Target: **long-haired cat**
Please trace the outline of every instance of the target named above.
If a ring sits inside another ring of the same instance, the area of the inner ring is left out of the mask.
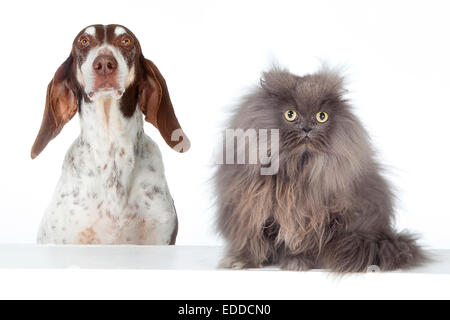
[[[251,164],[224,164],[219,166],[215,176],[215,183],[218,200],[218,228],[227,241],[227,254],[222,263],[223,267],[248,268],[270,265],[278,265],[287,270],[307,270],[313,268],[324,268],[337,272],[363,272],[374,265],[384,271],[415,266],[426,260],[413,235],[406,233],[398,233],[393,228],[393,196],[389,184],[381,174],[366,132],[344,98],[343,79],[337,73],[326,70],[300,77],[287,71],[276,68],[263,74],[260,87],[255,88],[236,109],[229,128],[242,129],[279,129],[279,169],[274,175],[261,175],[261,163]],[[224,149],[227,154],[242,150],[235,144]],[[269,150],[272,161],[277,161],[274,150]],[[253,147],[245,139],[247,148]],[[246,157],[254,150],[247,150]]]

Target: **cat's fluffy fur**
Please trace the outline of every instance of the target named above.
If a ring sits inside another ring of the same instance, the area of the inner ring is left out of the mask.
[[[279,172],[274,175],[260,175],[260,164],[220,165],[214,177],[218,200],[218,229],[227,241],[227,254],[222,263],[222,267],[247,268],[273,264],[289,270],[307,270],[313,268],[325,268],[337,272],[365,272],[370,265],[377,265],[382,271],[415,266],[426,260],[413,235],[406,233],[397,233],[393,228],[393,197],[390,186],[381,174],[366,132],[343,96],[343,80],[337,73],[326,70],[302,77],[297,76],[285,70],[275,68],[263,74],[260,85],[250,93],[236,109],[228,128],[252,129],[280,129]],[[283,113],[288,109],[296,110],[299,116],[295,122],[287,122]],[[314,120],[314,116],[319,110],[329,113],[329,120],[322,124]],[[304,140],[306,133],[301,129],[310,125],[309,141]]]

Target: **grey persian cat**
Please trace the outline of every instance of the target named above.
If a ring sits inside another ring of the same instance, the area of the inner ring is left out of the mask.
[[[277,265],[286,270],[307,270],[313,268],[325,268],[337,272],[365,272],[369,266],[377,265],[382,271],[415,266],[426,260],[413,235],[406,233],[397,233],[393,228],[393,196],[389,185],[381,174],[366,132],[343,97],[343,79],[336,73],[327,70],[301,77],[276,68],[264,74],[260,86],[248,95],[235,111],[229,128],[252,129],[279,129],[279,169],[275,175],[261,175],[261,163],[251,164],[224,164],[219,166],[215,175],[215,184],[218,200],[218,229],[228,242],[227,253],[221,267],[244,268],[259,267],[265,265]],[[235,153],[239,148],[232,145],[224,152]],[[246,148],[252,148],[247,141]]]

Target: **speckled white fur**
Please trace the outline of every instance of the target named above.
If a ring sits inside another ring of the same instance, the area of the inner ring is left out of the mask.
[[[158,147],[143,131],[142,113],[138,109],[130,119],[123,117],[115,101],[108,96],[95,103],[82,105],[81,134],[72,145],[65,158],[60,179],[51,202],[44,216],[38,236],[38,243],[77,244],[169,244],[176,225],[176,215],[174,205],[166,183],[161,155]],[[109,118],[103,107],[109,103]]]

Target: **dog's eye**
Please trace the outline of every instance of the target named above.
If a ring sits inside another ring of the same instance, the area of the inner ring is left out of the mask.
[[[319,123],[323,123],[327,121],[328,119],[328,114],[325,112],[318,112],[316,115],[316,119]]]
[[[89,38],[85,37],[84,37],[80,39],[80,42],[81,46],[85,47],[89,45]]]
[[[125,38],[122,38],[121,43],[122,46],[127,47],[131,45],[132,43],[131,39],[127,37],[123,37]]]
[[[287,120],[291,122],[295,120],[297,118],[297,114],[295,110],[287,110],[284,114],[284,115],[286,119]]]

